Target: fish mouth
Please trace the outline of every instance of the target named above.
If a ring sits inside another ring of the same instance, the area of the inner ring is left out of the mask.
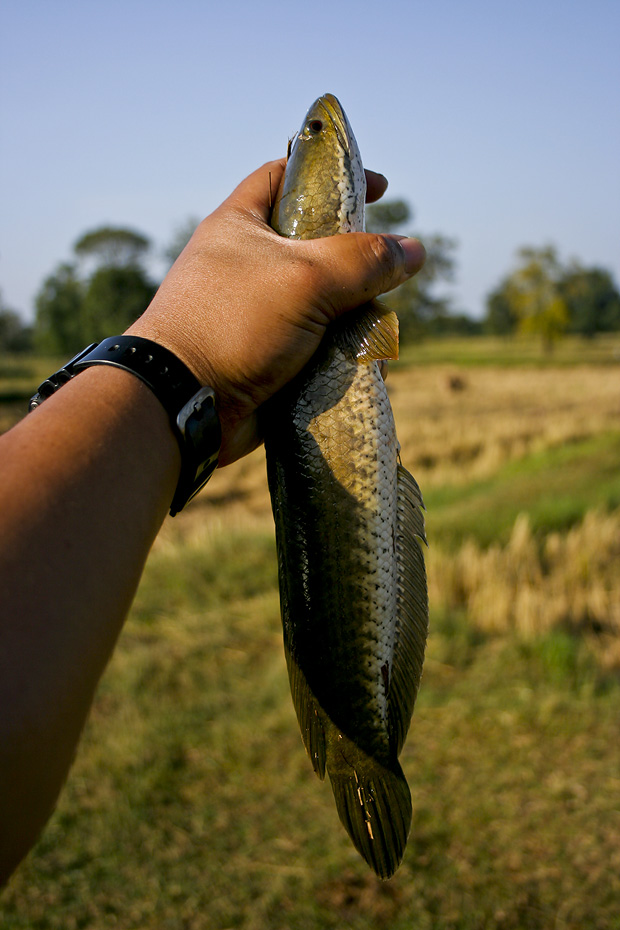
[[[347,154],[351,155],[353,146],[352,141],[354,138],[346,116],[337,98],[333,94],[327,93],[318,98],[311,111],[320,111],[332,124],[336,132],[340,144]]]

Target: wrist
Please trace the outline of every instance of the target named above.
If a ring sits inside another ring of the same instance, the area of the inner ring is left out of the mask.
[[[185,365],[197,380],[200,386],[207,385],[214,387],[217,380],[209,362],[205,357],[204,349],[201,351],[191,334],[187,334],[182,325],[172,318],[172,325],[164,326],[160,325],[159,321],[150,319],[149,310],[137,320],[125,331],[124,336],[135,336],[149,340],[173,353],[179,361]]]
[[[158,343],[140,336],[126,334],[106,339],[100,343],[89,346],[40,385],[39,392],[31,399],[30,410],[34,409],[66,383],[84,370],[93,366],[103,366],[121,369],[138,378],[148,387],[166,411],[181,454],[181,471],[170,509],[172,517],[179,512],[206,484],[217,465],[221,440],[221,429],[215,405],[215,393],[209,386],[201,386],[197,378],[175,354]]]

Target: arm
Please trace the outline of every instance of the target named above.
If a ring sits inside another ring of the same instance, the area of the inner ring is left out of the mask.
[[[52,810],[72,760],[99,679],[113,649],[132,600],[151,545],[168,510],[179,473],[180,454],[165,411],[153,394],[134,375],[115,369],[94,366],[79,375],[0,439],[0,881],[5,880],[33,843]],[[284,162],[273,162],[251,175],[218,210],[202,223],[142,317],[128,331],[166,345],[188,365],[202,382],[215,388],[223,435],[220,465],[229,464],[259,444],[255,417],[258,407],[300,370],[316,349],[328,323],[339,314],[401,283],[422,266],[424,251],[416,241],[357,234],[298,243],[278,237],[268,226],[269,172],[273,189],[277,189]],[[370,190],[375,199],[385,190],[380,176],[370,175]]]

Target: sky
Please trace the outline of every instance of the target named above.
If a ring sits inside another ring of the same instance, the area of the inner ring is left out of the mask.
[[[424,0],[320,0],[218,3],[204,0],[3,0],[0,12],[0,289],[3,303],[31,319],[36,292],[60,262],[71,260],[73,243],[88,230],[104,225],[130,226],[153,238],[152,274],[161,276],[166,268],[157,257],[188,218],[209,214],[245,175],[264,162],[281,155],[314,98],[327,91],[338,95],[353,126],[365,165],[388,176],[388,197],[406,198],[414,209],[413,229],[421,235],[440,233],[458,240],[456,279],[449,289],[454,310],[481,317],[487,295],[514,266],[518,247],[556,245],[560,258],[608,268],[620,287],[620,5],[619,0]]]

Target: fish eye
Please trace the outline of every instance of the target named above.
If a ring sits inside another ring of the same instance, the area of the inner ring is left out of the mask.
[[[309,122],[307,127],[311,134],[317,134],[321,132],[323,128],[323,124],[321,120],[316,119]]]

